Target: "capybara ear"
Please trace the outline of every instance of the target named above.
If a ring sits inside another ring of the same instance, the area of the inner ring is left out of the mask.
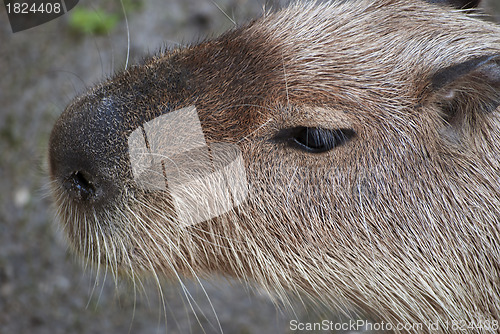
[[[434,102],[439,106],[443,117],[450,125],[463,129],[468,125],[473,127],[473,122],[494,111],[500,106],[500,55],[491,55],[473,58],[463,62],[443,68],[435,73],[431,79],[430,85]]]
[[[478,7],[478,6],[481,1],[482,0],[427,0],[427,2],[432,3],[438,4],[447,5],[460,9],[469,9]]]

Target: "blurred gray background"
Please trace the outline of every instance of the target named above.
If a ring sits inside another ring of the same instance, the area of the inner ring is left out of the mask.
[[[80,17],[87,18],[83,23],[69,14],[35,28],[12,34],[4,6],[0,4],[0,334],[21,333],[210,333],[271,333],[290,333],[289,323],[290,319],[322,320],[298,303],[294,307],[294,311],[277,309],[264,293],[239,283],[218,279],[198,285],[186,280],[184,290],[179,284],[167,283],[162,284],[163,302],[154,281],[136,289],[123,282],[116,284],[111,276],[98,275],[68,252],[64,237],[53,219],[53,212],[47,190],[46,157],[48,138],[53,124],[70,100],[90,86],[124,67],[127,51],[127,30],[121,3],[116,0],[82,0],[78,6]],[[171,47],[192,43],[204,38],[217,35],[233,26],[226,14],[239,24],[260,16],[264,8],[283,6],[279,0],[169,0],[128,0],[124,2],[130,36],[130,63],[134,62],[164,46]],[[495,17],[500,11],[499,0],[485,2],[485,12]],[[335,320],[331,314],[326,319]]]

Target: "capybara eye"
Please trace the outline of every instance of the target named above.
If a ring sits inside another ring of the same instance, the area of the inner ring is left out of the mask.
[[[333,129],[335,130],[309,127],[297,127],[292,132],[292,138],[297,147],[313,153],[322,153],[330,150],[345,143],[355,136],[354,130],[350,129]]]

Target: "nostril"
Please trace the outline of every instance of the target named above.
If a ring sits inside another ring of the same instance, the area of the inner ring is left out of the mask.
[[[77,199],[83,201],[88,201],[96,197],[97,192],[97,188],[96,184],[92,181],[92,177],[87,173],[83,171],[74,171],[64,180],[63,185],[72,196]]]

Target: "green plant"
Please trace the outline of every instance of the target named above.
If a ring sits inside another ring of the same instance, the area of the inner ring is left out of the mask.
[[[99,9],[93,9],[91,10],[77,7],[70,12],[69,21],[69,25],[75,32],[92,35],[101,35],[109,33],[117,24],[119,20],[119,14],[111,14]]]

